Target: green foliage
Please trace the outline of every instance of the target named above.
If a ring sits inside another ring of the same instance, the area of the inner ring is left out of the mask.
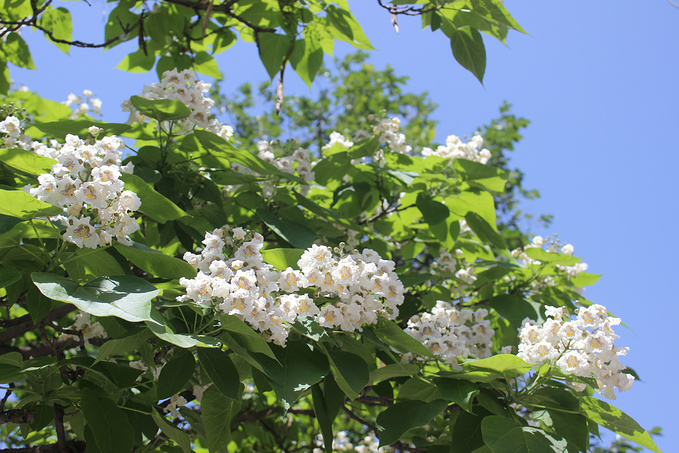
[[[554,360],[538,367],[515,355],[525,317],[541,323],[555,307],[589,306],[579,290],[599,277],[572,269],[581,262],[564,250],[524,247],[528,241],[517,205],[520,197],[538,196],[522,187],[522,172],[509,168],[508,155],[528,122],[511,114],[508,105],[501,107],[500,118],[482,129],[491,157],[447,158],[434,143],[433,102],[424,94],[406,93],[405,78],[371,67],[363,53],[348,56],[331,70],[323,69],[324,54],[332,54],[335,39],[370,51],[371,44],[345,2],[249,0],[234,2],[160,2],[151,11],[138,1],[115,1],[104,31],[107,48],[132,39],[141,46],[118,65],[131,72],[190,68],[218,79],[221,75],[213,56],[231,47],[237,36],[254,43],[271,78],[290,65],[309,85],[324,73],[317,98],[292,97],[281,106],[280,89],[260,88],[261,108],[248,84],[234,97],[212,93],[232,118],[235,131],[198,125],[195,102],[131,96],[138,123],[127,125],[68,119],[71,110],[30,93],[8,93],[2,112],[0,190],[0,385],[6,394],[0,404],[4,447],[101,452],[274,452],[355,449],[440,452],[583,451],[593,447],[599,424],[652,451],[659,451],[646,431],[620,410],[590,395],[603,385],[592,378],[564,372]],[[421,16],[425,25],[449,38],[454,57],[481,81],[486,67],[482,32],[504,42],[509,30],[524,32],[498,0],[446,1],[394,1],[387,7],[395,19],[408,13]],[[70,12],[46,3],[15,0],[3,9],[0,90],[9,91],[7,62],[30,69],[34,62],[17,29],[36,24],[64,52],[74,45]],[[66,155],[60,167],[54,159],[37,154],[21,134],[27,127],[34,140],[68,140],[102,161],[82,169]],[[420,341],[414,326],[436,331],[422,319],[439,316],[444,305],[472,315],[459,324],[461,334]],[[110,149],[95,156],[102,134],[126,137],[131,152],[119,163]],[[315,275],[304,269],[328,259],[318,249],[358,264]],[[486,337],[489,343],[450,357],[441,353],[455,341]],[[366,279],[350,304],[341,300],[355,282],[331,286],[333,279]],[[365,311],[357,328],[350,323],[362,303],[386,306]],[[49,173],[89,180],[50,185]],[[97,198],[114,179],[127,191]],[[125,173],[102,169],[112,162]],[[299,306],[283,304],[292,297]]]

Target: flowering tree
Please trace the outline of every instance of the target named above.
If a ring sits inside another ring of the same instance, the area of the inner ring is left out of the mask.
[[[240,1],[198,3],[171,1],[131,18],[133,3],[119,3],[106,41],[138,38],[141,49],[126,59],[128,67],[154,67],[157,52],[160,80],[123,104],[131,117],[126,125],[98,121],[29,92],[10,92],[3,101],[0,156],[0,367],[2,439],[8,451],[169,452],[415,451],[430,452],[586,451],[601,425],[653,451],[659,451],[648,434],[632,418],[593,394],[610,399],[633,386],[634,373],[620,362],[628,349],[615,344],[618,319],[582,296],[582,289],[598,280],[574,254],[574,246],[538,237],[518,248],[506,245],[517,233],[497,226],[496,202],[506,190],[509,172],[487,164],[493,157],[479,134],[467,140],[451,135],[443,145],[410,144],[398,118],[371,112],[349,132],[331,130],[321,147],[312,153],[297,140],[238,140],[232,127],[213,117],[209,88],[186,65],[200,71],[215,67],[200,45],[222,50],[235,28],[243,37],[252,36],[270,73],[282,72],[288,62],[310,82],[317,70],[316,47],[325,51],[335,37],[369,47],[345,3]],[[465,2],[392,2],[391,15],[416,13],[455,42],[475,41],[480,29],[503,39],[508,28],[520,29],[497,0]],[[31,62],[17,30],[22,26],[39,27],[57,44],[72,45],[61,11],[41,2],[18,2],[1,17],[5,40],[24,52],[20,58],[2,48],[9,62]],[[176,39],[162,41],[155,26],[173,19],[184,30]]]

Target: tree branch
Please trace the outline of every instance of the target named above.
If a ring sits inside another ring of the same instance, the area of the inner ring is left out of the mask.
[[[17,325],[0,333],[0,344],[8,342],[22,335],[27,332],[37,328],[40,323],[35,324],[29,315],[26,315],[18,319],[22,322]],[[59,307],[46,315],[41,322],[49,322],[61,318],[67,314],[77,309],[77,307],[73,305],[68,304]]]

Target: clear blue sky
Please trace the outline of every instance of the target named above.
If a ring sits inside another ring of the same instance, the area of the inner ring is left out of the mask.
[[[449,134],[466,135],[495,116],[504,99],[513,104],[515,113],[532,121],[511,162],[526,173],[525,187],[539,189],[542,198],[523,207],[534,214],[550,213],[556,217],[550,229],[533,233],[547,235],[554,233],[575,246],[575,254],[589,264],[591,272],[605,274],[598,284],[586,291],[586,297],[610,308],[630,329],[619,328],[620,344],[632,348],[625,362],[639,373],[642,379],[613,403],[646,427],[664,426],[664,436],[656,442],[666,452],[678,451],[679,401],[676,390],[679,306],[675,291],[678,239],[679,97],[679,11],[664,0],[600,0],[589,2],[567,2],[506,0],[504,4],[531,36],[510,33],[506,46],[487,38],[488,63],[483,87],[454,61],[447,41],[438,33],[421,30],[419,19],[400,18],[400,34],[395,34],[388,15],[372,0],[349,1],[376,50],[370,60],[378,69],[390,64],[398,75],[410,76],[410,91],[427,90],[440,107],[435,116],[439,122],[438,137],[440,142]],[[128,74],[113,68],[132,47],[125,46],[110,52],[74,49],[69,58],[35,33],[26,33],[39,71],[12,70],[13,78],[46,97],[61,101],[70,93],[90,89],[102,98],[107,121],[124,121],[126,117],[118,108],[123,99],[140,92],[143,84],[155,82],[155,74]],[[251,44],[225,51],[218,60],[226,78],[224,88],[234,88],[247,80],[259,82],[267,76]],[[102,0],[91,0],[92,7],[68,1],[67,6],[88,15],[88,26],[76,22],[74,39],[101,40],[105,18]],[[289,70],[285,93],[304,92],[308,89]],[[350,48],[338,46],[340,54]]]

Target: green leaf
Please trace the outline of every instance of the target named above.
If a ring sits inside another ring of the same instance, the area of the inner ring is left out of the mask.
[[[465,370],[471,370],[478,369],[491,370],[507,376],[514,376],[526,373],[533,367],[517,356],[509,354],[499,354],[484,359],[468,361],[463,366]]]
[[[105,277],[98,278],[82,286],[67,278],[55,274],[35,272],[31,274],[32,280],[44,295],[51,299],[76,305],[80,310],[99,317],[110,316],[115,316],[131,322],[149,321],[155,323],[151,316],[152,300],[161,292],[151,284],[140,278],[128,275]]]
[[[495,453],[513,453],[520,452],[533,453],[556,452],[567,453],[567,442],[562,439],[557,440],[542,430],[537,428],[526,426],[521,426],[512,420],[501,416],[492,415],[484,418],[481,424],[483,439],[488,447]]]
[[[63,213],[63,209],[38,200],[22,190],[6,190],[0,189],[0,214],[20,218],[26,220],[38,217],[47,217],[57,215]]]
[[[299,397],[313,385],[319,382],[328,372],[328,363],[324,355],[316,351],[312,351],[306,343],[289,341],[285,348],[276,347],[275,351],[279,362],[263,357],[262,363],[264,371],[276,394],[282,400],[285,410],[289,409]]]
[[[111,356],[119,354],[130,354],[134,353],[141,348],[142,345],[146,343],[152,334],[147,328],[139,327],[129,331],[122,337],[110,340],[105,343],[99,348],[95,362],[96,363]]]
[[[600,279],[601,275],[584,272],[580,272],[574,277],[569,280],[575,287],[579,287],[590,286],[596,283]]]
[[[330,23],[329,31],[335,38],[352,44],[354,47],[367,50],[374,50],[367,37],[363,31],[360,25],[348,9],[342,9],[331,4],[326,10],[327,16]]]
[[[333,453],[332,445],[334,436],[332,426],[333,424],[328,413],[324,396],[319,383],[312,386],[312,399],[314,412],[323,436],[325,449],[326,453]]]
[[[535,410],[531,411],[533,419],[540,422],[545,429],[557,436],[561,437],[567,441],[569,445],[569,450],[576,452],[587,451],[589,443],[589,434],[588,425],[586,417],[580,414],[567,413],[557,410],[544,410]],[[571,450],[570,446],[574,446]]]
[[[7,57],[9,62],[19,67],[30,69],[36,69],[28,46],[21,36],[17,32],[13,32],[7,35],[2,49]]]
[[[498,314],[508,320],[512,326],[517,329],[521,327],[523,321],[526,317],[536,321],[541,317],[540,309],[541,304],[524,299],[518,296],[509,294],[504,294],[492,298],[487,303],[498,312]]]
[[[290,37],[274,33],[262,32],[257,34],[257,42],[259,50],[260,58],[266,69],[271,79],[280,71],[290,47],[292,43]]]
[[[227,447],[231,440],[231,421],[235,414],[239,412],[241,405],[238,401],[226,396],[214,387],[209,387],[203,394],[201,402],[201,409],[202,415],[208,447],[210,453],[229,453]]]
[[[336,350],[330,350],[327,356],[329,360],[330,368],[337,384],[350,399],[355,399],[369,382],[369,373],[368,364],[358,355],[348,352]]]
[[[412,353],[419,356],[429,357],[433,357],[433,353],[420,342],[416,339],[408,334],[395,323],[384,318],[380,318],[378,322],[372,329],[376,336],[385,343],[390,346],[403,353]]]
[[[135,52],[126,55],[116,67],[117,68],[132,73],[142,73],[150,71],[154,66],[156,59],[155,52],[150,52],[146,53],[141,48]]]
[[[115,402],[107,398],[98,396],[90,389],[86,387],[82,389],[80,404],[80,408],[84,416],[87,425],[90,428],[95,440],[97,448],[103,453],[117,453],[131,451],[134,441],[134,432],[124,412],[117,406]]]
[[[110,275],[120,275],[124,274],[126,269],[122,267],[120,262],[109,252],[110,249],[99,248],[95,249],[86,248],[82,249],[78,249],[70,256],[61,260],[62,264],[69,274],[70,278],[75,281],[82,282],[86,282],[98,277],[102,277]]]
[[[468,212],[465,218],[469,226],[480,239],[487,243],[491,244],[495,247],[501,250],[507,249],[503,238],[496,230],[496,226],[490,224],[478,214],[474,212]]]
[[[398,393],[398,399],[417,400],[429,403],[435,400],[441,400],[442,398],[437,386],[428,380],[418,376],[414,376],[400,385]]]
[[[317,237],[316,233],[312,230],[304,225],[281,218],[263,209],[257,209],[256,213],[264,223],[283,239],[294,247],[301,249],[305,249],[311,246]]]
[[[448,405],[447,401],[439,400],[435,400],[428,403],[421,401],[409,401],[399,402],[389,407],[378,415],[376,421],[379,432],[378,436],[380,441],[379,446],[391,445],[396,442],[404,434],[410,429],[427,425],[432,419],[440,414]]]
[[[100,127],[105,135],[122,135],[131,129],[131,125],[118,123],[110,123],[91,120],[69,119],[64,119],[59,121],[39,122],[34,123],[33,126],[39,130],[45,133],[58,138],[63,139],[69,134],[76,135],[83,138],[91,136],[88,130],[91,126]],[[47,116],[46,119],[51,119],[51,116]]]
[[[486,52],[482,37],[478,30],[467,27],[454,29],[449,35],[452,51],[455,58],[464,68],[469,70],[482,84],[486,66]]]
[[[313,40],[303,39],[295,42],[294,50],[290,58],[290,62],[297,73],[308,86],[310,87],[323,62],[323,50],[319,43]]]
[[[440,202],[434,200],[428,195],[422,192],[417,195],[416,204],[426,222],[431,225],[435,225],[443,221],[448,218],[450,211],[446,205]]]
[[[439,390],[441,397],[458,405],[468,412],[472,413],[472,408],[474,399],[479,392],[479,388],[476,384],[462,380],[451,379],[440,377],[434,377],[434,381]]]
[[[46,173],[50,173],[52,166],[58,162],[53,159],[33,153],[33,152],[21,149],[12,149],[2,148],[0,151],[0,161],[4,164],[14,169],[31,175],[38,176]]]
[[[8,267],[0,267],[0,288],[4,288],[20,280],[22,276],[22,274],[14,268]]]
[[[304,249],[290,248],[278,248],[274,249],[261,250],[262,256],[265,262],[272,265],[279,270],[284,270],[288,268],[299,269],[297,263],[301,257],[305,250]]]
[[[195,366],[195,360],[193,354],[187,350],[175,348],[172,357],[162,368],[157,382],[157,395],[159,399],[168,398],[180,392],[194,374]]]
[[[188,215],[171,201],[167,198],[155,190],[153,187],[138,176],[131,174],[123,174],[121,179],[125,182],[125,188],[133,191],[138,195],[142,203],[139,211],[159,223],[164,223],[170,220],[174,220]]]
[[[132,104],[141,114],[159,121],[167,121],[180,120],[188,117],[191,112],[189,108],[180,101],[167,99],[151,100],[143,98],[139,96],[132,96],[130,100]]]
[[[157,410],[153,410],[151,414],[153,419],[156,423],[156,424],[165,435],[177,443],[180,447],[183,453],[192,453],[191,444],[191,439],[190,435],[174,426],[164,417],[158,414]]]
[[[421,370],[417,364],[399,363],[395,363],[384,366],[370,372],[370,381],[372,385],[378,384],[380,382],[396,377],[412,376]]]
[[[601,400],[591,397],[581,397],[581,409],[586,417],[596,423],[612,431],[617,433],[638,444],[656,453],[661,453],[647,431],[642,428],[639,424],[626,414],[619,409]]]
[[[203,371],[205,371],[220,392],[229,397],[238,400],[239,396],[240,378],[237,370],[227,353],[218,349],[210,349],[202,348],[197,351],[200,364]]]
[[[192,135],[187,136],[184,141],[194,137],[203,148],[209,153],[214,153],[229,160],[245,166],[246,167],[261,175],[272,175],[293,180],[299,179],[281,171],[277,168],[247,151],[238,149],[229,141],[213,133],[202,130],[195,130]]]
[[[481,407],[475,407],[475,414],[457,409],[453,409],[450,413],[452,442],[455,447],[455,453],[471,453],[475,451],[479,448],[485,446],[482,435],[482,428],[481,424],[484,417],[492,413]]]
[[[212,77],[220,81],[223,77],[215,58],[206,52],[201,51],[196,53],[193,66],[196,72]]]
[[[35,325],[42,320],[52,309],[52,301],[43,295],[35,285],[30,285],[26,298],[26,307]]]
[[[544,264],[564,265],[569,266],[579,263],[581,259],[574,256],[551,252],[546,251],[540,248],[534,247],[524,249],[527,256]]]
[[[69,10],[63,7],[55,8],[51,6],[48,6],[40,17],[39,24],[46,30],[51,32],[53,38],[68,41],[72,41],[72,32],[73,26]],[[70,45],[65,43],[60,43],[52,41],[57,47],[65,53],[68,54],[70,49]]]
[[[148,273],[161,278],[176,279],[181,277],[192,278],[196,277],[196,271],[190,264],[183,260],[162,253],[137,242],[133,242],[131,246],[127,246],[120,243],[115,243],[114,246],[118,252],[126,258],[132,263]]]
[[[455,159],[452,164],[454,169],[463,175],[463,177],[471,186],[496,192],[504,192],[506,187],[508,172],[499,168],[466,159]]]

